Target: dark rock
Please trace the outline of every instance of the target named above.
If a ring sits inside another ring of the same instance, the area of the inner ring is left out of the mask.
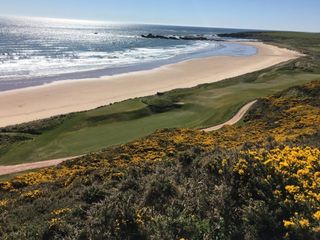
[[[159,39],[176,40],[185,40],[202,41],[224,41],[224,40],[219,38],[219,37],[214,38],[210,38],[203,36],[198,35],[190,36],[180,36],[182,37],[174,36],[170,36],[156,35],[149,33],[151,34],[145,35],[141,35],[141,37],[151,39]]]

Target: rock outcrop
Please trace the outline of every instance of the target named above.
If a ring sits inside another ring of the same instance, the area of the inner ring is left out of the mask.
[[[222,41],[224,40],[218,37],[212,36],[213,37],[208,37],[200,35],[181,36],[170,36],[160,35],[156,35],[149,33],[151,34],[145,35],[141,35],[141,37],[151,39],[158,39],[175,40],[185,40],[202,41]]]

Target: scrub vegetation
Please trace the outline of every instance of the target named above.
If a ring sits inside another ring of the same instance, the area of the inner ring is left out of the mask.
[[[255,104],[245,117],[241,126],[229,126],[212,133],[188,129],[166,129],[160,130],[147,137],[126,144],[108,148],[61,164],[57,167],[48,168],[19,175],[0,183],[0,239],[7,239],[194,239],[320,239],[320,81],[315,81],[303,86],[295,87],[261,99]]]

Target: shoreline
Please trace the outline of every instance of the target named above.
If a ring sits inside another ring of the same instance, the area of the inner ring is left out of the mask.
[[[56,74],[56,75],[37,77],[31,77],[26,79],[8,80],[0,81],[0,92],[4,92],[46,85],[61,81],[75,81],[91,79],[97,79],[125,74],[129,74],[137,72],[148,71],[156,69],[165,66],[175,64],[194,59],[199,59],[217,56],[237,56],[237,57],[254,55],[258,52],[256,48],[248,45],[244,45],[236,41],[225,41],[225,42],[217,44],[213,46],[208,46],[204,49],[198,50],[194,52],[181,54],[167,59],[159,59],[148,62],[132,63],[99,69]],[[236,48],[241,47],[240,51]]]
[[[233,57],[229,56],[217,56],[194,59],[167,65],[154,69],[92,79],[59,81],[44,85],[2,92],[0,92],[0,127],[3,127],[46,118],[58,115],[88,110],[113,103],[133,98],[146,96],[179,88],[188,88],[207,83],[211,83],[238,76],[273,66],[302,56],[300,53],[260,42],[241,42],[241,44],[249,45],[257,48],[257,54],[250,56]]]

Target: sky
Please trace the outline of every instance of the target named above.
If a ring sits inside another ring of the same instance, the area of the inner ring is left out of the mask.
[[[133,23],[141,23],[197,26],[220,27],[250,29],[283,30],[320,32],[320,0],[210,0],[0,0],[0,15],[30,16],[39,17],[78,19],[110,21]]]

